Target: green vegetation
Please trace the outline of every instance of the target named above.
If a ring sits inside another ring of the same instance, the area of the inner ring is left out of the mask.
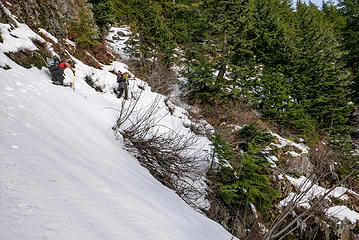
[[[343,60],[346,64],[347,67],[351,70],[352,74],[351,76],[353,93],[352,95],[353,99],[356,103],[359,103],[359,48],[357,47],[359,43],[359,5],[358,1],[352,0],[342,0],[340,4],[340,8],[341,12],[345,17],[346,22],[342,29],[343,34],[343,38],[342,48],[344,51]]]
[[[79,15],[78,20],[74,20],[69,22],[70,24],[70,32],[73,37],[73,39],[77,42],[83,47],[88,48],[95,45],[99,44],[99,42],[95,39],[97,38],[99,34],[97,31],[97,26],[93,23],[92,22],[86,11],[82,10],[79,13]]]
[[[109,0],[89,0],[89,2],[93,4],[93,10],[96,22],[96,23],[101,29],[108,30],[109,25],[115,22],[115,18],[113,10],[114,8],[113,3]]]
[[[321,8],[313,4],[298,0],[294,8],[291,0],[89,0],[93,5],[97,25],[104,31],[112,22],[130,25],[133,32],[133,53],[139,61],[133,64],[142,75],[148,76],[156,65],[168,68],[175,63],[184,67],[183,75],[187,78],[185,85],[187,99],[199,104],[202,109],[206,109],[206,116],[218,115],[218,110],[240,105],[242,109],[255,110],[265,123],[304,138],[305,143],[310,146],[315,146],[323,140],[330,143],[330,156],[336,159],[336,174],[341,178],[351,171],[357,160],[351,153],[353,138],[359,139],[358,131],[354,131],[359,121],[357,112],[359,101],[359,0],[340,0],[337,6],[330,0],[324,0]],[[262,151],[263,147],[271,141],[271,136],[258,130],[253,126],[249,126],[234,134],[227,134],[228,141],[218,134],[212,138],[215,156],[220,162],[219,167],[214,169],[218,196],[229,209],[242,209],[252,202],[262,214],[270,211],[280,192],[272,187],[270,167]],[[233,111],[232,116],[220,116],[214,122],[219,125],[225,122],[231,124],[241,117],[241,113]],[[322,166],[330,166],[329,160],[324,158]],[[84,33],[89,32],[80,28],[75,28],[75,32]],[[241,147],[239,152],[237,142],[245,143]],[[250,116],[242,122],[252,122]]]
[[[45,61],[41,54],[37,51],[31,51],[27,49],[24,49],[17,52],[4,53],[8,56],[8,57],[18,64],[28,69],[29,69],[34,66],[40,69],[44,66],[46,65]],[[4,69],[6,70],[6,65]]]
[[[175,48],[181,48],[187,61],[185,74],[188,79],[189,92],[188,97],[193,100],[211,104],[223,104],[229,101],[242,101],[249,102],[263,114],[265,118],[276,122],[282,126],[296,131],[306,136],[315,132],[345,133],[350,129],[350,117],[355,107],[347,103],[351,101],[357,102],[359,84],[357,67],[359,56],[357,45],[359,28],[358,23],[358,3],[353,0],[343,0],[338,8],[332,1],[325,1],[322,10],[313,4],[307,4],[298,0],[295,11],[290,0],[238,0],[234,1],[202,0],[148,0],[144,1],[134,0],[89,0],[94,6],[96,22],[102,30],[115,21],[131,25],[139,41],[134,47],[139,55],[141,70],[145,71],[158,62],[170,65],[175,59],[173,55]],[[77,41],[93,44],[92,35],[88,36],[89,31],[80,27],[81,20],[74,28],[74,32],[78,34]]]
[[[250,125],[243,128],[237,135],[237,140],[245,140],[246,144],[242,154],[237,154],[218,133],[212,138],[215,156],[220,162],[218,172],[218,185],[220,198],[228,205],[246,206],[250,203],[254,204],[261,213],[266,213],[272,209],[274,201],[280,196],[279,191],[273,188],[270,181],[269,162],[265,158],[262,152],[265,145],[269,143],[272,139],[271,135],[256,130],[254,126]]]

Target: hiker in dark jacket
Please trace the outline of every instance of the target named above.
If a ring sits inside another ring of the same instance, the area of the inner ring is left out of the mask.
[[[124,91],[125,95],[124,99],[127,100],[128,98],[128,80],[129,74],[127,72],[123,74],[121,73],[123,72],[119,71],[117,76],[118,90],[117,88],[118,93],[117,98],[121,98],[121,97]]]
[[[49,68],[52,78],[53,85],[54,84],[59,85],[63,85],[64,75],[64,71],[66,68],[70,68],[74,74],[75,72],[75,71],[67,62],[61,61],[57,58],[57,60],[55,57],[54,61],[53,66]]]

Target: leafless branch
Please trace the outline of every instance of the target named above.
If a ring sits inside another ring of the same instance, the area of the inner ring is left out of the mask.
[[[279,215],[272,225],[272,226],[268,233],[266,234],[265,239],[268,240],[277,238],[283,235],[282,238],[295,230],[297,227],[290,229],[292,226],[304,217],[307,217],[303,220],[306,220],[312,216],[319,209],[323,210],[324,206],[320,206],[324,201],[330,193],[332,193],[335,188],[341,185],[358,170],[358,165],[354,170],[343,179],[333,186],[328,190],[318,199],[313,202],[311,206],[301,213],[282,229],[276,233],[273,232],[278,228],[280,224],[284,222],[284,221],[300,200],[297,200],[304,197],[301,193],[297,198],[295,198],[288,208]],[[306,189],[305,192],[309,192],[313,188],[314,184],[310,184],[312,185]]]

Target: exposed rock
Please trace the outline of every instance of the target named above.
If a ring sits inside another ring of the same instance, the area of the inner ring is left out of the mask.
[[[7,13],[6,14],[4,10],[1,6],[0,9],[0,22],[3,23],[14,24],[14,23],[10,17],[9,17]]]
[[[297,174],[301,175],[308,176],[313,172],[313,165],[310,161],[308,154],[304,153],[305,154],[293,154],[293,152],[285,152],[278,156],[278,158],[281,163],[281,168],[289,172],[287,173]]]
[[[6,4],[6,7],[9,8],[12,13],[17,16],[18,20],[21,22],[26,22],[32,29],[43,28],[59,39],[65,38],[68,33],[68,24],[70,20],[75,20],[80,10],[85,10],[88,15],[93,20],[93,15],[91,9],[92,5],[87,3],[87,1],[71,0],[7,0],[11,4]],[[1,10],[0,12],[0,20],[2,17]]]
[[[309,176],[313,172],[314,166],[311,162],[309,156],[309,152],[304,148],[302,144],[297,144],[287,139],[282,138],[277,135],[273,135],[277,137],[274,138],[272,143],[267,150],[272,149],[276,151],[276,156],[280,163],[280,168],[290,174],[299,175]]]
[[[336,224],[335,228],[334,226],[335,232],[335,233],[338,237],[338,239],[343,240],[357,240],[359,239],[359,235],[353,233],[353,231],[356,227],[356,224],[353,224],[348,221],[345,221],[340,224]]]
[[[241,221],[239,216],[233,215],[232,216],[233,212],[232,212],[226,207],[220,204],[212,204],[210,209],[206,214],[208,217],[216,221],[222,225],[226,230],[230,232],[235,236],[241,238],[245,236],[246,234],[245,227]],[[251,219],[247,221],[253,220],[253,216],[246,216],[250,218]]]

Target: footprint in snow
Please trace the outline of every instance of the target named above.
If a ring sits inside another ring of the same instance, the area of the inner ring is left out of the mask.
[[[15,145],[11,145],[11,148],[14,149],[19,149],[19,146]]]
[[[6,189],[10,191],[15,191],[14,184],[13,182],[9,181],[7,182],[2,182],[2,185],[5,186]]]
[[[18,105],[18,107],[23,109],[26,108],[22,105]]]
[[[24,89],[20,89],[20,92],[24,93],[28,92]]]
[[[35,87],[32,85],[28,85],[26,86],[34,90],[39,97],[41,94],[39,90]],[[43,85],[43,84],[42,83],[42,85]]]
[[[22,86],[23,84],[19,82],[16,82],[17,87],[18,86]]]
[[[8,86],[4,88],[6,89],[4,90],[9,91],[13,91],[13,88],[12,88]]]
[[[12,97],[14,97],[16,96],[9,93],[5,92],[4,95]]]
[[[17,207],[23,210],[25,210],[25,214],[31,214],[34,210],[38,209],[37,208],[30,205],[26,203],[20,203],[16,205],[19,206]]]

